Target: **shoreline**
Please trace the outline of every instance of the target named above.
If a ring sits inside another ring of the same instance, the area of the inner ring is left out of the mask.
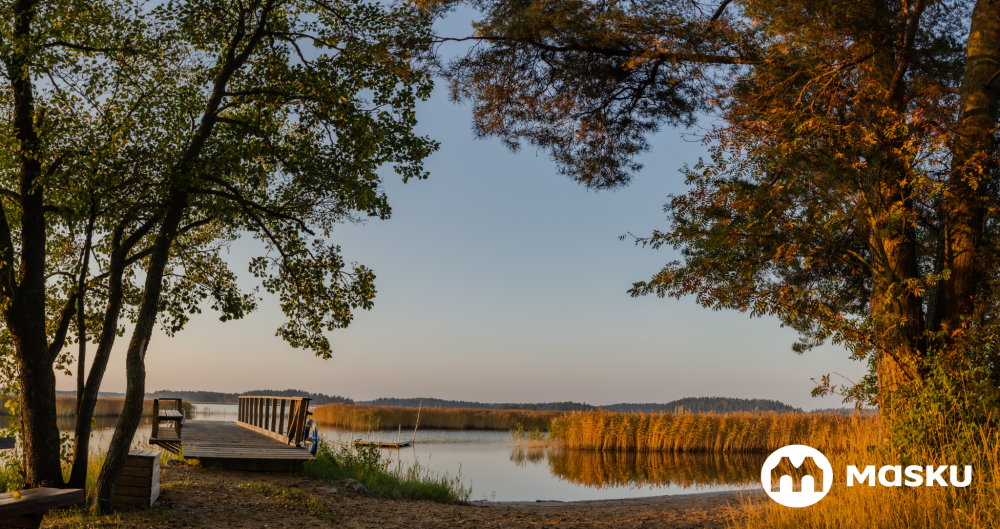
[[[79,527],[138,526],[154,529],[173,529],[177,527],[252,528],[312,527],[386,529],[428,528],[437,529],[496,527],[515,529],[532,529],[541,525],[555,527],[649,527],[661,529],[728,529],[734,517],[739,518],[741,491],[722,491],[611,500],[588,500],[569,502],[507,502],[448,504],[424,500],[392,499],[355,491],[340,483],[306,479],[299,474],[233,471],[183,464],[161,468],[161,494],[153,508],[136,508],[122,505],[117,515],[96,516],[80,508],[49,511],[44,524],[48,529],[74,529]]]
[[[738,501],[743,497],[748,497],[755,500],[764,497],[764,491],[758,488],[665,495],[615,499],[583,500],[562,501],[558,500],[511,501],[498,501],[478,500],[467,502],[472,506],[484,508],[525,510],[561,508],[566,509],[601,509],[621,507],[666,507],[683,505],[687,506],[696,503],[708,505],[727,503]]]

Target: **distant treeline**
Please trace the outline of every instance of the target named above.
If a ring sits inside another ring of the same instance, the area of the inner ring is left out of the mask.
[[[257,390],[238,393],[230,393],[203,391],[179,391],[163,390],[145,394],[147,398],[181,398],[188,402],[203,403],[237,403],[239,395],[256,396],[309,397],[312,405],[336,403],[380,406],[415,407],[422,406],[428,408],[457,408],[503,410],[548,411],[591,411],[600,409],[618,412],[644,412],[648,413],[665,412],[673,413],[686,412],[715,412],[720,413],[743,412],[798,412],[802,410],[775,400],[714,397],[685,398],[663,404],[653,403],[623,403],[600,406],[574,402],[524,403],[489,403],[431,398],[383,398],[367,401],[355,401],[349,398],[289,389],[285,390]],[[852,413],[853,409],[846,408],[815,410],[815,411],[833,413]],[[122,393],[100,392],[99,396],[103,398],[124,398]],[[58,396],[76,396],[76,391],[57,391]]]
[[[479,409],[508,410],[553,411],[585,411],[598,409],[594,406],[573,402],[529,403],[487,403],[429,398],[380,398],[369,401],[357,401],[358,405],[413,407],[421,406],[432,408],[456,408]]]
[[[231,393],[204,391],[182,391],[162,390],[146,394],[146,399],[167,398],[180,398],[188,402],[207,403],[236,404],[240,395],[251,396],[305,397],[311,398],[310,405],[318,405],[336,403],[354,404],[353,400],[339,396],[333,396],[299,390],[287,389],[289,390],[255,390],[238,393]],[[99,397],[112,398],[124,398],[124,393],[99,392]],[[76,396],[76,391],[57,391],[57,396]]]
[[[875,414],[879,411],[877,409],[867,408],[859,410],[852,408],[843,407],[841,408],[833,408],[815,409],[811,411],[814,413],[832,413],[850,415],[855,413],[866,414]]]
[[[360,401],[356,404],[380,406],[418,407],[422,403],[423,407],[440,408],[460,408],[510,410],[555,411],[590,411],[600,409],[608,411],[631,412],[716,412],[720,413],[757,411],[764,412],[794,412],[802,410],[774,400],[766,399],[750,399],[710,397],[680,399],[663,404],[649,403],[624,403],[601,406],[595,406],[584,403],[568,402],[536,403],[487,403],[426,398],[381,398],[369,401]]]
[[[714,412],[721,413],[744,412],[799,412],[803,410],[785,404],[779,401],[767,399],[750,399],[715,397],[702,397],[698,398],[685,398],[669,402],[665,404],[643,403],[624,403],[599,407],[608,411],[629,412],[668,412],[672,413],[691,412]]]

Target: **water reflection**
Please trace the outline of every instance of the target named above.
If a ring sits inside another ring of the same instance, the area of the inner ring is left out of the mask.
[[[647,453],[526,448],[514,447],[511,452],[510,460],[520,467],[530,464],[539,465],[546,462],[553,477],[581,486],[601,489],[612,488],[646,488],[657,487],[711,489],[751,486],[759,482],[760,471],[767,454],[664,453]]]

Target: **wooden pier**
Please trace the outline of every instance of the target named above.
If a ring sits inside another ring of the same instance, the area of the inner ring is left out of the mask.
[[[238,421],[185,420],[179,428],[160,430],[154,425],[155,434],[149,441],[174,453],[182,453],[184,458],[197,459],[204,465],[214,465],[230,469],[249,470],[284,471],[297,470],[304,462],[314,459],[309,450],[303,447],[306,419],[310,398],[269,397],[249,397],[239,396]]]

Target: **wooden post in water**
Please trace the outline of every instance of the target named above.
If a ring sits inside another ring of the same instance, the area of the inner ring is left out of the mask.
[[[416,421],[415,426],[412,443],[415,445],[415,438],[418,426],[419,426],[419,421],[420,413],[422,406],[422,398],[418,406],[418,413]]]

